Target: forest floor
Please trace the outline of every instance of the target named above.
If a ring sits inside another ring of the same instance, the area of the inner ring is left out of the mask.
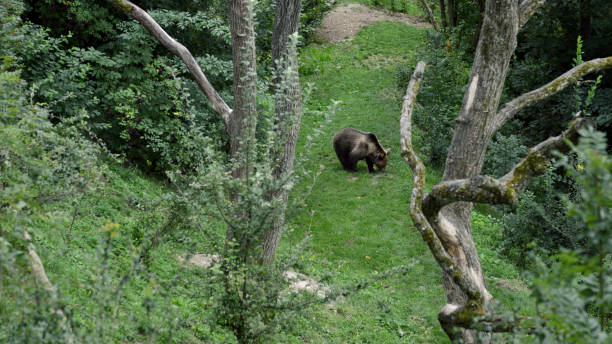
[[[333,289],[349,289],[369,280],[369,286],[346,296],[332,305],[317,305],[303,310],[283,327],[273,342],[284,343],[439,343],[449,342],[437,322],[437,314],[445,302],[440,269],[412,223],[408,211],[411,171],[399,154],[399,117],[404,86],[395,79],[399,68],[414,65],[419,50],[427,48],[427,24],[416,27],[378,14],[386,12],[369,10],[372,18],[360,20],[353,17],[363,6],[341,5],[337,8],[353,8],[344,19],[335,22],[340,31],[344,22],[361,23],[353,38],[345,33],[338,34],[339,40],[300,48],[300,75],[306,92],[304,113],[296,157],[296,171],[301,177],[292,194],[292,200],[303,198],[298,206],[290,205],[288,216],[289,229],[280,241],[279,258],[298,254],[291,274],[303,274]],[[68,309],[73,309],[75,322],[94,339],[100,333],[109,333],[108,342],[136,342],[159,330],[163,338],[171,333],[177,343],[234,343],[235,339],[228,329],[215,325],[215,285],[211,285],[201,269],[184,268],[183,260],[213,260],[214,256],[202,255],[216,253],[224,242],[224,227],[214,221],[173,233],[149,254],[147,274],[126,280],[119,295],[114,288],[124,276],[129,276],[137,246],[155,229],[162,228],[170,211],[163,203],[174,193],[170,188],[132,169],[111,162],[100,188],[59,204],[47,205],[59,218],[51,223],[44,215],[33,219],[34,241],[50,278],[61,292]],[[473,233],[489,288],[503,309],[519,308],[523,314],[533,313],[533,304],[528,298],[518,270],[493,249],[501,231],[499,224],[491,216],[474,212]],[[376,133],[384,147],[392,149],[386,172],[368,173],[364,162],[359,163],[357,173],[344,172],[331,146],[332,135],[343,127],[352,127]],[[402,266],[407,267],[407,273],[380,278],[384,272]],[[440,172],[429,168],[427,177],[430,184],[440,180]],[[311,238],[308,247],[300,252],[296,247],[308,233]],[[419,145],[419,132],[415,129],[415,147]],[[144,327],[131,328],[133,319]],[[335,111],[328,110],[331,104],[337,104]],[[100,304],[110,311],[100,311]]]
[[[350,4],[340,4],[330,15],[334,24],[329,26],[329,16],[323,21],[321,33],[330,40],[326,43],[309,45],[300,51],[300,72],[303,85],[314,85],[307,99],[298,146],[297,169],[309,173],[295,189],[296,198],[305,195],[305,205],[289,216],[292,229],[282,240],[280,254],[288,254],[308,232],[311,236],[311,245],[301,258],[296,269],[316,279],[323,279],[333,288],[358,284],[399,266],[408,266],[408,273],[386,278],[359,292],[349,295],[332,309],[322,306],[312,308],[297,320],[294,334],[287,337],[285,342],[306,343],[442,343],[448,341],[437,322],[437,314],[445,302],[440,269],[409,218],[408,207],[411,185],[411,170],[399,154],[399,119],[402,97],[406,85],[399,85],[395,76],[399,68],[415,64],[418,50],[426,48],[428,24],[416,25],[384,16],[384,12]],[[473,217],[474,235],[490,291],[500,302],[502,309],[532,308],[517,269],[493,249],[502,231],[493,217],[475,212]],[[331,146],[331,137],[346,126],[376,133],[384,148],[392,148],[386,172],[368,173],[365,162],[360,162],[356,174],[343,170]],[[427,176],[430,185],[440,179],[440,172],[429,168]],[[417,131],[414,144],[418,147],[419,139]],[[376,14],[364,20],[364,13]],[[328,110],[333,103],[337,104],[334,111]]]
[[[408,25],[421,28],[430,28],[432,25],[420,17],[408,14],[392,12],[380,9],[371,8],[359,3],[344,3],[339,5],[326,15],[316,33],[318,38],[327,42],[335,42],[352,39],[362,27],[372,24],[378,21],[385,20],[401,22]]]

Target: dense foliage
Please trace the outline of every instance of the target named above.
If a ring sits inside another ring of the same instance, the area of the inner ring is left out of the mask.
[[[607,146],[604,134],[591,128],[581,132],[582,137],[579,144],[572,148],[576,158],[561,157],[559,164],[577,181],[579,193],[575,199],[571,200],[566,199],[570,210],[568,215],[575,220],[581,230],[574,234],[577,240],[583,240],[583,247],[556,254],[554,263],[548,265],[538,258],[533,272],[529,274],[532,293],[539,307],[537,317],[527,320],[530,336],[526,337],[521,336],[521,342],[558,343],[608,343],[610,339],[608,320],[612,314],[612,291],[610,287],[612,279],[612,268],[610,263],[612,220],[612,160],[606,150]]]
[[[140,25],[122,16],[106,2],[48,0],[44,1],[26,1],[25,18],[32,22],[28,49],[20,50],[25,80],[37,86],[36,101],[50,103],[50,110],[56,118],[74,118],[84,109],[89,114],[88,125],[108,146],[113,152],[120,153],[147,171],[159,173],[172,168],[193,169],[192,162],[203,160],[200,149],[204,137],[208,138],[221,150],[227,149],[227,140],[220,117],[213,111],[182,63],[165,49]],[[203,2],[199,1],[143,1],[139,4],[152,15],[166,31],[190,50],[213,85],[231,106],[231,84],[232,78],[231,45],[226,3],[222,1]],[[276,1],[262,1],[256,8],[257,41],[261,65],[258,72],[269,80],[270,44]],[[313,30],[329,7],[326,1],[314,0],[303,3],[301,33],[308,39],[312,38]]]
[[[269,227],[280,205],[267,196],[272,189],[292,189],[295,178],[273,181],[269,148],[278,145],[274,130],[272,96],[260,95],[258,132],[246,159],[253,172],[245,183],[229,177],[233,166],[224,153],[227,143],[218,116],[211,110],[180,62],[160,47],[139,25],[122,17],[103,2],[50,0],[38,1],[4,0],[0,5],[0,315],[0,342],[28,343],[103,342],[282,342],[327,339],[370,341],[423,341],[442,338],[434,317],[417,316],[425,306],[435,310],[443,300],[442,289],[421,285],[439,279],[437,267],[420,242],[404,235],[407,225],[402,218],[408,176],[399,157],[389,162],[395,173],[349,179],[341,173],[320,123],[330,121],[324,109],[332,97],[343,95],[346,105],[336,126],[354,123],[373,126],[387,138],[392,137],[400,97],[393,97],[393,67],[374,66],[378,57],[409,59],[424,34],[388,22],[362,31],[354,46],[309,48],[306,70],[314,82],[324,73],[329,79],[321,86],[306,136],[305,152],[322,186],[295,222],[300,227],[273,270],[259,264],[261,233]],[[589,131],[569,159],[563,159],[530,186],[516,209],[508,209],[498,228],[489,216],[475,215],[475,233],[488,247],[479,249],[484,266],[495,279],[519,277],[504,257],[523,264],[531,252],[548,259],[534,263],[530,285],[539,308],[529,336],[515,337],[521,341],[607,342],[611,310],[610,229],[611,164],[603,133]],[[429,45],[415,55],[429,63],[416,114],[419,148],[432,165],[442,166],[469,73],[470,35],[463,34],[477,22],[477,2],[459,2],[459,17],[465,21],[447,36],[430,34]],[[507,99],[537,86],[578,61],[606,52],[610,19],[602,15],[603,1],[593,0],[591,36],[584,39],[584,54],[550,57],[555,48],[575,50],[575,12],[580,2],[552,1],[541,20],[556,34],[553,40],[537,27],[527,27],[506,90]],[[525,154],[527,146],[562,127],[549,113],[568,119],[579,110],[608,131],[611,124],[609,82],[605,77],[586,81],[551,102],[529,110],[498,133],[489,146],[484,172],[499,177]],[[226,1],[163,1],[139,1],[166,29],[192,50],[217,89],[229,100],[231,68]],[[289,293],[281,272],[290,265],[348,282],[349,287],[327,293],[325,298]],[[262,52],[259,73],[266,74],[274,1],[260,1],[257,10],[258,47]],[[305,1],[301,27],[307,40],[329,4],[324,0]],[[360,300],[311,314],[304,307],[371,286]],[[54,290],[48,290],[33,270],[31,252],[37,250],[52,273]],[[224,258],[210,270],[198,269],[187,263],[195,252],[220,253]],[[171,188],[148,181],[135,171],[119,167],[130,159],[146,172],[166,172]],[[409,260],[415,277],[386,283],[384,270]],[[294,242],[309,236],[313,220],[319,225],[317,247],[311,251]],[[404,88],[412,70],[402,64],[395,75]],[[495,294],[510,305],[522,296],[500,289]],[[224,228],[235,229],[235,242],[224,247]],[[392,216],[364,212],[396,205]],[[298,192],[306,198],[314,185],[301,186]],[[354,78],[349,91],[345,86],[346,75]],[[376,40],[379,30],[392,41]],[[318,140],[320,146],[310,153],[311,141]],[[563,45],[540,48],[556,40]],[[505,257],[490,249],[496,244]],[[113,151],[129,159],[117,159]],[[381,89],[372,90],[373,80]]]
[[[419,138],[418,148],[428,164],[437,168],[443,167],[446,159],[446,152],[451,140],[454,121],[460,109],[465,85],[469,79],[470,67],[469,63],[465,61],[462,52],[447,44],[444,35],[433,33],[428,36],[428,46],[419,52],[417,59],[425,61],[428,65],[417,100],[424,106],[415,108],[414,124],[420,129],[422,134]],[[412,74],[412,68],[404,65],[398,68],[396,75],[398,87],[405,88],[409,81]]]

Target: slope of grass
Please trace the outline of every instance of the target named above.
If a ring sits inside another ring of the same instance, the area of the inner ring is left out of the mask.
[[[396,86],[395,71],[399,63],[414,63],[414,52],[425,39],[425,32],[399,23],[380,22],[361,30],[351,43],[305,47],[300,56],[302,81],[316,86],[308,103],[308,109],[323,110],[334,100],[340,103],[328,124],[320,112],[304,113],[298,159],[306,169],[320,172],[303,210],[290,219],[295,231],[282,243],[285,251],[303,236],[309,227],[312,235],[311,251],[303,253],[307,273],[329,277],[332,284],[345,285],[400,265],[410,266],[408,274],[391,277],[346,298],[335,312],[322,307],[312,310],[309,316],[299,321],[299,342],[318,343],[436,343],[447,341],[437,322],[437,313],[445,301],[440,270],[420,236],[411,223],[408,211],[411,171],[399,154],[399,118],[403,91]],[[331,146],[332,134],[345,127],[352,127],[376,133],[383,146],[392,150],[386,173],[368,174],[365,162],[360,162],[357,173],[344,172]],[[525,292],[498,292],[494,284],[497,279],[518,279],[518,272],[489,246],[495,239],[495,232],[477,233],[486,275],[491,277],[492,290],[500,299],[514,305],[525,305]],[[475,231],[489,226],[492,218],[476,216]],[[312,184],[312,179],[305,179],[298,188],[297,193],[304,193]],[[432,183],[440,179],[438,171],[428,170],[428,181]],[[307,135],[314,137],[314,143],[308,152],[304,148]],[[323,133],[315,136],[318,129]]]
[[[418,0],[345,0],[345,2],[350,2],[361,3],[368,6],[378,8],[382,8],[389,11],[405,13],[417,16],[425,17],[425,12]]]
[[[133,262],[152,235],[167,223],[171,209],[168,197],[173,190],[167,186],[144,175],[136,169],[123,167],[114,162],[99,161],[99,168],[103,170],[102,179],[95,190],[75,195],[65,195],[62,200],[50,203],[44,207],[46,212],[33,214],[30,228],[36,248],[44,264],[49,278],[56,287],[68,312],[77,337],[87,342],[99,342],[118,343],[151,341],[185,343],[217,342],[224,338],[231,342],[232,334],[214,324],[210,296],[216,289],[201,276],[203,270],[187,269],[178,261],[192,253],[215,251],[213,245],[223,241],[222,229],[213,223],[201,222],[201,228],[186,228],[165,234],[146,258],[146,270]]]
[[[332,308],[322,305],[306,309],[278,336],[278,343],[438,343],[448,341],[437,323],[437,313],[445,301],[440,270],[409,219],[408,210],[411,171],[399,155],[399,131],[398,122],[402,92],[396,85],[395,72],[399,63],[414,63],[414,53],[424,41],[425,32],[399,23],[381,22],[361,30],[351,43],[305,47],[301,54],[302,81],[316,85],[307,105],[299,141],[297,162],[301,169],[313,172],[296,187],[295,194],[305,194],[312,185],[303,207],[292,212],[289,220],[293,229],[281,242],[281,255],[291,252],[309,229],[312,235],[311,247],[301,253],[297,269],[321,279],[333,287],[352,285],[397,266],[408,266],[408,273],[379,280],[370,286],[341,300]],[[45,207],[46,212],[32,216],[31,231],[35,246],[72,319],[83,338],[94,338],[104,342],[139,342],[152,337],[160,342],[193,343],[208,342],[217,343],[234,342],[233,336],[215,323],[212,305],[217,286],[208,284],[202,269],[185,269],[177,259],[190,253],[216,252],[215,245],[223,242],[223,228],[213,223],[200,222],[200,228],[183,228],[184,232],[168,234],[153,250],[147,260],[148,270],[123,281],[134,266],[133,260],[148,235],[163,227],[171,211],[167,196],[171,189],[133,170],[113,163],[101,164],[105,171],[99,187],[82,195],[69,195]],[[530,306],[515,269],[491,248],[499,238],[499,229],[490,217],[476,213],[474,217],[474,233],[491,290],[506,309],[519,306],[530,311]],[[392,149],[386,173],[369,174],[363,161],[358,173],[343,171],[331,146],[331,138],[336,131],[348,126],[376,133],[384,147]],[[328,124],[323,114],[334,99],[341,103]],[[440,180],[439,172],[430,169],[427,176],[430,183]],[[519,291],[496,287],[499,281],[516,287]],[[308,136],[314,137],[312,147],[307,149]]]

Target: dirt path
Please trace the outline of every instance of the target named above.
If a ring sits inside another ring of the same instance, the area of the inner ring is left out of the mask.
[[[317,36],[325,41],[332,42],[351,40],[356,34],[361,27],[369,25],[380,20],[398,21],[412,26],[421,27],[432,27],[429,23],[422,18],[406,14],[388,12],[383,10],[373,9],[363,5],[354,3],[340,5],[327,14],[323,20],[321,25],[317,30]]]

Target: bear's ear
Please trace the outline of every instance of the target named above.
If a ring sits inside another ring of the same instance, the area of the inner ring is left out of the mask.
[[[391,149],[389,149],[385,151],[385,154],[388,155],[390,154]]]

